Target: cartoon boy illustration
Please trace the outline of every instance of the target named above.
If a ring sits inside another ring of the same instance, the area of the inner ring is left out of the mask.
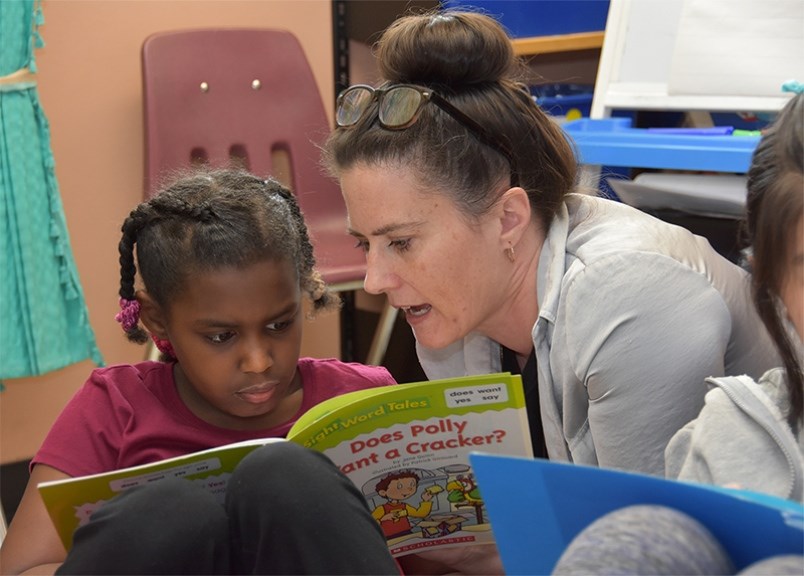
[[[422,494],[422,501],[417,509],[403,501],[417,493],[419,476],[411,471],[397,471],[384,476],[377,484],[375,488],[379,496],[387,499],[387,502],[374,509],[371,515],[379,522],[387,539],[411,533],[413,528],[408,517],[424,518],[431,513],[433,493],[426,491]]]

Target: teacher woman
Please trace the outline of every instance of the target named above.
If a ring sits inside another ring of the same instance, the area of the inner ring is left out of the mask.
[[[571,143],[518,82],[520,69],[507,36],[496,20],[482,14],[450,11],[402,17],[387,29],[376,47],[383,83],[379,86],[351,86],[338,97],[337,126],[326,143],[324,162],[340,183],[348,210],[350,230],[367,255],[366,292],[386,295],[392,305],[402,310],[416,337],[418,358],[429,379],[506,370],[523,374],[534,450],[538,457],[664,475],[664,448],[675,432],[697,415],[703,406],[705,377],[738,374],[758,377],[779,360],[751,304],[748,274],[715,252],[706,240],[615,201],[577,193],[578,167]]]

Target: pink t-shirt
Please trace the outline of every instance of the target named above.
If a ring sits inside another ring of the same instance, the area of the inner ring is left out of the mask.
[[[305,411],[326,399],[356,390],[396,384],[386,368],[343,362],[333,359],[300,358],[298,365],[303,387],[302,407],[290,421],[269,429],[245,431],[231,430],[212,425],[195,416],[182,401],[177,392],[170,363],[147,362],[96,369],[67,405],[57,419],[30,465],[46,464],[71,476],[87,475],[161,460],[167,458],[244,440],[267,437],[284,437],[292,425]]]

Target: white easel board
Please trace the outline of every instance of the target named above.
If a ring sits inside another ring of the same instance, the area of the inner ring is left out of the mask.
[[[590,116],[594,118],[609,118],[613,109],[650,110],[766,112],[780,110],[791,95],[780,92],[782,83],[792,78],[804,82],[804,0],[611,0]]]

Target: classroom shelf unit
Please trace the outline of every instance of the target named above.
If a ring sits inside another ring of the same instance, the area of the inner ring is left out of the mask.
[[[541,54],[565,52],[592,49],[599,49],[603,46],[604,31],[593,31],[564,34],[512,39],[512,43],[516,56],[529,56]]]

